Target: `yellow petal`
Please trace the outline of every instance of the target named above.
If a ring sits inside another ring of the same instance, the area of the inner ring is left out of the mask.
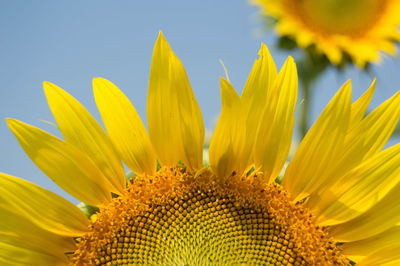
[[[48,82],[44,82],[44,89],[50,108],[67,143],[70,143],[88,155],[91,159],[102,172],[112,186],[111,191],[119,195],[126,186],[125,175],[122,164],[109,138],[102,128],[83,106],[77,100],[60,88],[55,85]]]
[[[388,247],[396,244],[400,244],[400,226],[395,226],[379,234],[366,239],[358,240],[360,241],[347,242],[340,246],[343,250],[343,254],[353,256],[366,256],[374,252],[379,249]]]
[[[24,265],[27,266],[36,265],[47,266],[56,266],[67,265],[67,259],[61,260],[59,257],[41,252],[35,251],[28,248],[19,247],[8,243],[0,242],[0,264],[6,266]]]
[[[49,134],[42,130],[19,121],[11,119],[7,119],[8,126],[17,138],[21,146],[34,163],[50,178],[57,184],[67,192],[78,199],[88,204],[98,206],[103,204],[111,199],[110,185],[103,175],[88,157],[73,146],[68,144]]]
[[[56,194],[24,180],[1,173],[0,174],[0,207],[2,214],[7,210],[12,211],[17,213],[31,221],[41,228],[57,234],[68,236],[77,236],[86,232],[89,223],[86,217],[75,205]]]
[[[329,172],[333,170],[332,167],[340,157],[343,146],[345,135],[347,131],[350,116],[351,96],[351,87],[350,82],[346,82],[327,106],[302,141],[297,150],[285,173],[283,184],[287,189],[293,199],[298,200],[312,193],[322,184],[326,181],[324,177],[329,176]]]
[[[271,89],[274,81],[277,75],[277,69],[270,53],[266,45],[262,44],[261,48],[258,54],[259,58],[255,60],[254,64],[246,83],[241,96],[241,100],[243,104],[243,112],[247,112],[246,130],[247,134],[246,147],[244,151],[251,158],[256,137],[257,130],[261,120],[261,117],[265,109],[267,102],[268,93]]]
[[[356,124],[363,119],[366,112],[369,104],[375,91],[376,79],[374,79],[370,87],[357,101],[352,104],[351,109],[351,113],[350,126],[352,126]]]
[[[331,226],[330,229],[333,237],[338,241],[354,241],[370,237],[379,234],[397,224],[400,218],[400,183],[399,183],[394,187],[376,204],[365,212],[353,219],[344,223]]]
[[[246,139],[245,116],[244,112],[242,110],[241,102],[239,96],[233,87],[227,80],[220,78],[221,84],[221,89],[222,109],[218,123],[212,137],[209,150],[210,165],[216,175],[220,180],[224,180],[229,177],[236,174],[240,176],[246,168],[249,160],[249,155],[242,152],[246,147]]]
[[[171,49],[161,32],[154,47],[151,65],[147,105],[148,125],[150,137],[159,159],[163,165],[174,166],[181,160],[187,167],[194,169],[201,169],[203,157],[204,127],[203,120],[200,109],[190,85],[184,68],[181,62]]]
[[[324,225],[332,224],[346,221],[351,219],[368,209],[382,199],[400,180],[400,149],[400,143],[374,156],[346,174],[340,180],[336,185],[331,187],[329,193],[336,195],[330,204],[324,204],[328,199],[324,198],[320,199],[321,203],[320,212],[318,219]]]
[[[94,96],[105,126],[110,137],[113,143],[126,165],[134,172],[138,174],[153,174],[156,169],[156,158],[148,135],[145,127],[134,107],[126,96],[114,84],[107,80],[102,78],[93,79]]]
[[[0,219],[0,242],[7,243],[23,247],[29,248],[36,251],[52,254],[60,257],[65,256],[64,252],[73,252],[76,248],[76,244],[72,237],[61,236],[42,229],[34,224],[28,219],[16,213],[12,210],[8,210],[0,207],[0,212],[2,219]],[[42,206],[43,209],[47,209],[47,206]]]
[[[316,192],[317,195],[313,195],[308,203],[309,207],[316,213],[324,212],[325,214],[319,218],[322,220],[328,219],[329,215],[333,215],[332,208],[327,208],[338,196],[353,184],[358,182],[359,175],[352,175],[346,174],[349,170],[355,167],[381,150],[389,138],[396,126],[400,117],[400,93],[398,93],[379,106],[366,117],[351,128],[346,137],[342,155],[334,164],[334,170],[329,178],[331,181],[318,188]],[[344,210],[341,216],[351,218],[349,214],[345,215]],[[349,211],[351,211],[347,205],[341,205]],[[339,207],[336,214],[341,212]]]
[[[248,105],[248,107],[257,106],[253,111],[255,111],[261,107],[267,100],[267,95],[268,91],[272,86],[274,82],[277,75],[277,69],[273,59],[266,45],[263,42],[258,54],[259,58],[255,60],[255,62],[249,76],[242,93],[241,98],[243,101],[244,105]],[[260,115],[263,110],[258,110],[257,114],[258,112]]]
[[[387,266],[396,266],[400,264],[400,244],[395,244],[397,245],[392,245],[388,247],[384,248],[378,250],[361,261],[356,265],[358,265],[362,266],[366,265],[370,266],[374,265]]]
[[[382,149],[393,132],[400,118],[400,91],[379,106],[354,127],[350,131],[346,137],[345,150],[349,150],[353,147],[357,147],[357,151],[362,155],[362,158],[367,158]],[[357,143],[361,141],[361,144]]]
[[[270,182],[274,181],[280,172],[287,158],[291,143],[295,119],[294,114],[297,97],[298,82],[296,65],[290,56],[285,63],[268,94],[269,95],[265,110],[261,117],[260,124],[258,130],[254,153],[256,168],[264,172],[264,178]]]

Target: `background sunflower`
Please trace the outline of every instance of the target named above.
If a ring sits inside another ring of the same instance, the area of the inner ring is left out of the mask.
[[[267,29],[273,29],[278,36],[278,45],[280,49],[292,50],[298,47],[303,50],[297,61],[299,65],[303,105],[300,109],[299,134],[302,139],[310,125],[310,103],[313,101],[316,81],[331,64],[342,71],[350,64],[356,65],[358,69],[371,73],[370,64],[380,64],[384,56],[396,57],[397,53],[397,44],[400,40],[400,0],[359,0],[351,1],[339,0],[335,1],[327,0],[318,1],[314,0],[254,0],[250,2],[259,7]]]
[[[295,41],[297,45],[305,49],[313,45],[318,52],[325,54],[332,64],[339,65],[350,61],[362,68],[369,63],[379,63],[381,59],[381,51],[394,57],[396,53],[396,42],[400,41],[400,0],[356,0],[352,1],[340,0],[335,1],[327,0],[320,1],[316,0],[255,0],[251,3],[260,6],[263,14],[276,20],[275,30],[282,37],[288,37]]]

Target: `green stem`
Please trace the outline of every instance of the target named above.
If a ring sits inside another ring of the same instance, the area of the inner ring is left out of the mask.
[[[299,106],[300,110],[298,125],[299,140],[302,140],[306,134],[310,126],[310,109],[313,99],[313,87],[316,81],[329,65],[329,61],[325,57],[318,54],[311,48],[306,50],[302,57],[299,61],[299,79],[301,86],[300,86],[302,94],[302,104]]]
[[[299,132],[299,139],[302,140],[306,134],[308,130],[309,125],[310,107],[312,93],[310,91],[311,87],[309,82],[302,82],[302,86],[301,87],[302,91],[302,95],[303,101],[300,111]]]

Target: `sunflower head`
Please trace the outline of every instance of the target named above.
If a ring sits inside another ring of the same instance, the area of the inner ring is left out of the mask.
[[[278,72],[266,45],[262,46],[240,97],[229,81],[221,78],[222,111],[209,148],[210,167],[202,167],[204,128],[201,112],[182,64],[161,33],[154,48],[149,81],[147,130],[128,98],[112,82],[96,77],[93,82],[95,99],[107,132],[102,127],[77,100],[56,85],[44,82],[47,100],[64,139],[58,138],[37,128],[14,119],[7,119],[8,125],[27,154],[38,167],[67,192],[93,208],[89,219],[74,205],[57,195],[24,180],[0,173],[0,263],[28,265],[243,265],[345,265],[353,261],[366,265],[399,262],[400,232],[398,224],[400,220],[399,145],[381,151],[400,117],[400,93],[394,96],[365,117],[365,112],[373,94],[375,83],[355,102],[351,104],[351,84],[347,81],[327,106],[301,143],[283,175],[281,185],[276,182],[288,157],[294,125],[294,113],[297,100],[297,70],[293,59],[289,57]],[[122,162],[136,174],[127,179]]]
[[[400,34],[399,30],[400,22],[400,0],[356,0],[352,1],[340,0],[321,0],[252,0],[253,4],[260,6],[263,15],[276,19],[276,31],[280,36],[294,41],[302,48],[314,47],[320,53],[325,54],[331,63],[335,65],[343,65],[346,60],[350,60],[362,69],[369,63],[379,63],[381,59],[380,53],[384,52],[393,56],[396,54],[396,42],[400,41]]]

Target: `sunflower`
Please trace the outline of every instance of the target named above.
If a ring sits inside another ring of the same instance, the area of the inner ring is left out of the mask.
[[[160,32],[154,49],[150,72],[147,118],[149,134],[129,100],[114,84],[102,78],[95,78],[93,82],[95,100],[101,114],[107,133],[102,128],[79,102],[56,85],[45,82],[44,87],[48,102],[64,140],[59,139],[37,128],[14,119],[6,119],[10,128],[27,154],[39,168],[68,193],[97,210],[88,217],[73,204],[57,195],[19,178],[1,174],[0,183],[0,263],[8,265],[124,265],[128,264],[183,265],[265,264],[282,265],[336,264],[343,265],[356,262],[363,266],[400,262],[400,232],[400,182],[400,145],[382,150],[400,116],[400,97],[399,93],[365,116],[374,89],[375,83],[355,102],[351,104],[351,83],[346,82],[327,106],[299,146],[282,179],[278,177],[286,161],[291,143],[298,86],[296,65],[290,56],[279,72],[266,46],[262,45],[242,94],[238,95],[228,80],[221,78],[222,111],[209,148],[210,167],[202,167],[204,132],[202,116],[182,64]],[[136,174],[126,180],[122,162]]]
[[[396,42],[400,40],[399,28],[400,24],[400,0],[321,0],[253,0],[253,4],[260,6],[264,15],[277,19],[276,30],[280,36],[287,36],[295,40],[300,47],[305,48],[311,45],[315,45],[316,49],[326,55],[332,64],[339,65],[345,55],[349,56],[355,64],[361,67],[365,67],[366,63],[380,63],[380,50],[393,56],[396,54]]]

